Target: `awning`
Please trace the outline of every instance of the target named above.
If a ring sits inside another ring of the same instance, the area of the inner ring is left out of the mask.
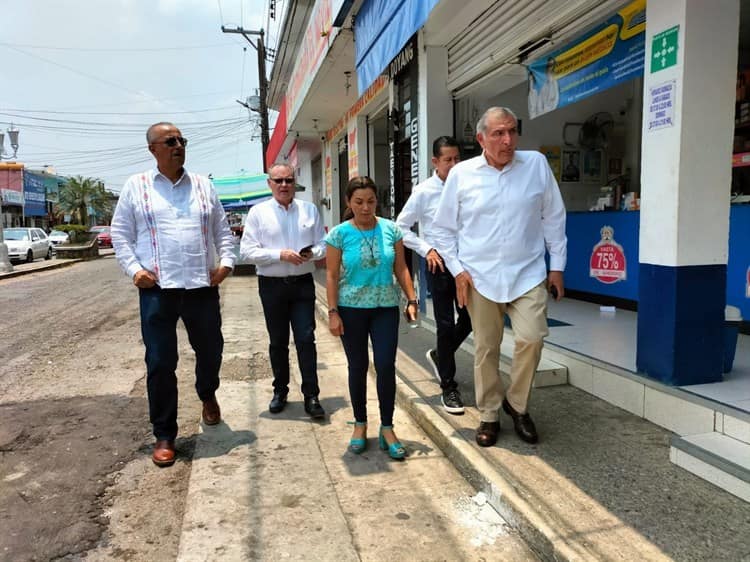
[[[243,199],[231,202],[226,202],[222,201],[222,205],[225,210],[231,210],[248,209],[256,204],[269,200],[272,196],[268,195],[257,198],[248,200]]]
[[[253,175],[245,175],[217,177],[211,179],[222,203],[226,207],[227,204],[239,201],[254,201],[263,197],[267,197],[271,195],[271,191],[268,187],[266,174],[257,174]]]
[[[354,27],[356,52],[355,64],[358,78],[358,94],[362,95],[400,51],[412,36],[420,29],[439,0],[366,0],[357,15],[355,29]]]

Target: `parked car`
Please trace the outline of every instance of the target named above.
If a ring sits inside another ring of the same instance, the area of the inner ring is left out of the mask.
[[[4,228],[3,233],[4,239],[8,249],[9,257],[11,261],[19,261],[23,260],[30,262],[37,258],[51,259],[52,255],[52,244],[44,231],[39,228],[17,227],[13,228]]]
[[[90,228],[90,231],[97,233],[97,240],[100,247],[112,247],[111,228],[110,226],[95,226]]]
[[[55,246],[69,242],[69,235],[65,232],[57,230],[53,230],[49,233],[48,237],[53,247],[53,251]]]

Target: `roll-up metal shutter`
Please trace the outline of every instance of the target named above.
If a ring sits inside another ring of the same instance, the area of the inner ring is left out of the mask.
[[[499,0],[488,8],[454,39],[448,45],[448,87],[456,97],[462,97],[487,79],[508,71],[520,61],[518,57],[527,53],[531,60],[560,47],[589,27],[603,20],[629,2],[620,0]]]

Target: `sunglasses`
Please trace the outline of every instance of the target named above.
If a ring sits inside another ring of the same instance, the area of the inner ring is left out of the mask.
[[[151,144],[164,144],[169,147],[177,147],[178,143],[185,147],[186,147],[188,143],[188,139],[182,137],[178,137],[172,136],[162,141],[157,141]]]
[[[285,184],[292,185],[296,182],[294,178],[269,178],[271,181],[277,184]]]

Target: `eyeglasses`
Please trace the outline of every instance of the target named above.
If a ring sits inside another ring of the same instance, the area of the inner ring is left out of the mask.
[[[176,147],[178,143],[185,147],[186,147],[188,143],[188,139],[182,137],[178,137],[172,136],[162,141],[156,141],[151,144],[164,144],[170,147]]]
[[[291,185],[295,183],[295,179],[293,178],[268,178],[273,182],[279,184],[286,184]]]

